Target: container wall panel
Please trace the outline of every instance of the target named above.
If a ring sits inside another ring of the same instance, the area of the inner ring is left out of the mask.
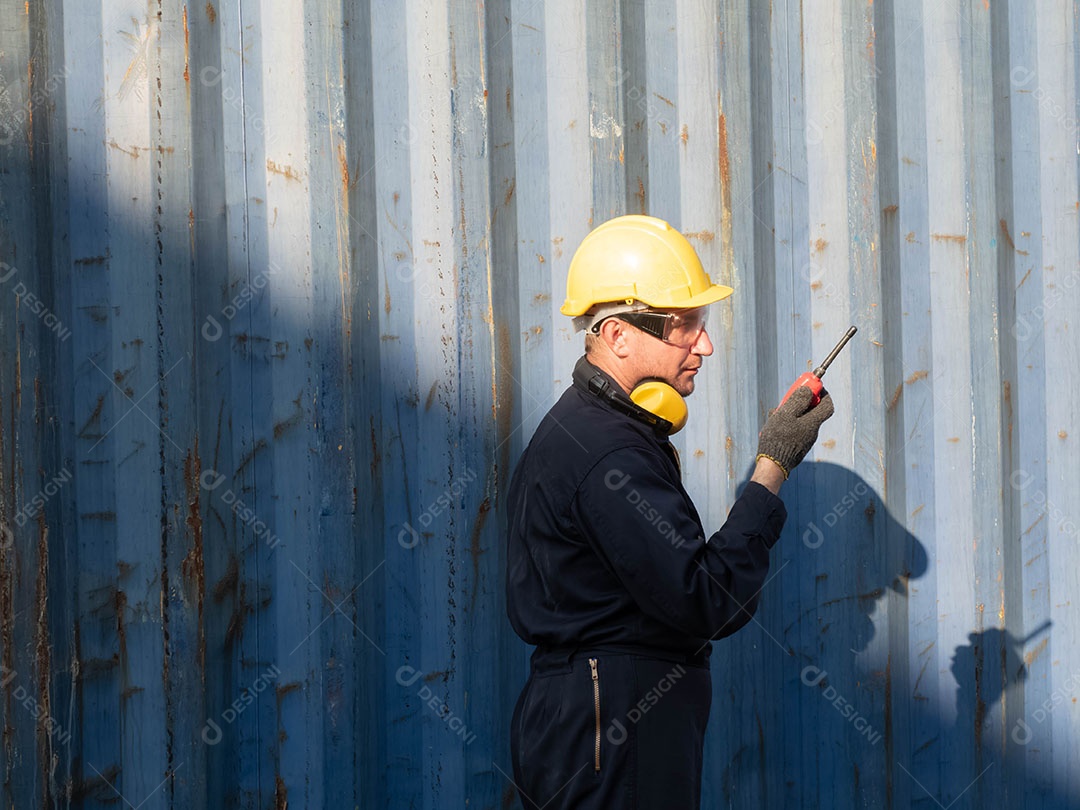
[[[1072,603],[1080,589],[1080,330],[1079,6],[1063,1],[674,0],[336,0],[0,0],[0,803],[7,808],[517,807],[508,727],[530,654],[506,622],[503,569],[507,482],[532,432],[567,385],[583,340],[559,312],[573,249],[595,224],[627,212],[667,218],[691,238],[713,279],[736,288],[709,316],[713,345],[678,445],[688,489],[712,532],[749,476],[761,424],[795,375],[814,367],[851,323],[860,330],[825,379],[838,411],[782,492],[789,515],[754,621],[716,646],[702,806],[750,808],[1059,808],[1080,806],[1080,620]]]

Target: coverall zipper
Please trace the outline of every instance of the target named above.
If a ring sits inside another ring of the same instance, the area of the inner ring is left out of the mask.
[[[600,698],[598,668],[598,659],[590,657],[589,662],[591,669],[591,675],[593,683],[593,687],[595,711],[595,755],[594,768],[595,772],[600,772],[600,756],[601,734],[600,707]]]

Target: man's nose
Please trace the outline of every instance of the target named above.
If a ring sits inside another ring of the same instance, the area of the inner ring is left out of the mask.
[[[713,353],[714,349],[712,342],[708,335],[707,330],[703,329],[698,339],[692,348],[692,353],[703,356],[709,356]]]

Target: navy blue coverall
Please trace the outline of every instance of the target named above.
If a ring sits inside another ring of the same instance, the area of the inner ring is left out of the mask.
[[[699,808],[703,739],[711,703],[710,640],[732,634],[751,619],[769,568],[769,553],[787,517],[782,500],[758,483],[748,482],[721,529],[707,539],[697,512],[682,484],[677,454],[664,433],[626,411],[637,409],[615,381],[582,357],[575,367],[572,385],[543,419],[514,471],[508,496],[507,603],[511,626],[524,641],[535,646],[530,676],[513,712],[511,742],[515,778],[525,809]],[[620,406],[589,390],[605,380]]]

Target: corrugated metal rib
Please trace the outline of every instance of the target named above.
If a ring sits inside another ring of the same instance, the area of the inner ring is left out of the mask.
[[[514,806],[507,724],[528,664],[504,617],[501,534],[506,481],[529,436],[566,384],[581,341],[558,311],[572,250],[594,224],[627,211],[663,216],[685,230],[715,278],[737,289],[709,321],[715,349],[678,440],[689,488],[709,528],[720,525],[750,467],[759,426],[789,380],[818,361],[852,322],[860,331],[825,380],[839,407],[813,456],[784,488],[790,518],[754,623],[717,646],[703,805],[751,807],[1064,807],[1080,802],[1073,754],[1080,746],[1080,662],[1072,600],[1080,567],[1080,477],[1075,473],[1080,294],[1077,13],[1070,3],[771,2],[373,2],[0,2],[0,525],[1,793],[11,807]]]

